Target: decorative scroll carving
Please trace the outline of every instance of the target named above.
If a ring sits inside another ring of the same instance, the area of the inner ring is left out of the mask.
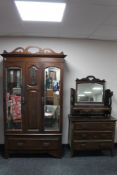
[[[21,47],[18,47],[11,52],[7,52],[5,49],[3,53],[6,54],[10,53],[11,54],[33,54],[46,55],[50,55],[48,54],[53,55],[64,55],[64,53],[62,52],[58,53],[49,48],[43,48],[43,49],[36,46],[29,46],[25,48]]]
[[[77,83],[81,83],[90,82],[88,83],[92,82],[90,83],[96,83],[94,82],[99,83],[105,83],[105,80],[101,80],[94,77],[95,76],[90,75],[90,76],[85,77],[87,78],[78,79],[77,77],[76,82]]]
[[[112,103],[112,99],[113,93],[110,89],[106,89],[105,92],[105,98],[104,102],[105,106],[111,107]]]

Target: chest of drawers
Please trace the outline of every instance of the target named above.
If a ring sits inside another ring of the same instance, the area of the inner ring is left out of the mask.
[[[108,118],[86,118],[80,118],[79,116],[75,116],[69,115],[69,142],[71,153],[71,155],[73,155],[75,151],[96,150],[110,150],[111,152],[112,155],[113,153],[114,142],[115,128],[115,124],[116,120],[112,117]]]

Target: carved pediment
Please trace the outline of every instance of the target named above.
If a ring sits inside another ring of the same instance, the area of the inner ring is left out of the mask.
[[[3,54],[27,54],[42,55],[64,55],[64,53],[62,52],[58,53],[49,48],[40,48],[36,46],[29,46],[25,48],[21,47],[18,47],[11,52],[6,52],[8,51],[4,50]]]

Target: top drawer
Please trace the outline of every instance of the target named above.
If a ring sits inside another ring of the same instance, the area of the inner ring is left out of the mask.
[[[111,132],[113,128],[114,130],[115,123],[113,122],[74,122],[73,126],[74,128],[74,130],[111,130]]]

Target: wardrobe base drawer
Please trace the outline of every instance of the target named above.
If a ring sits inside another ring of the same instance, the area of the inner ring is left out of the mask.
[[[49,139],[44,140],[29,138],[31,139],[23,138],[24,139],[20,138],[11,138],[13,139],[8,139],[7,142],[6,147],[7,145],[8,150],[54,150],[59,148],[61,144],[60,140],[56,139],[51,140]]]

